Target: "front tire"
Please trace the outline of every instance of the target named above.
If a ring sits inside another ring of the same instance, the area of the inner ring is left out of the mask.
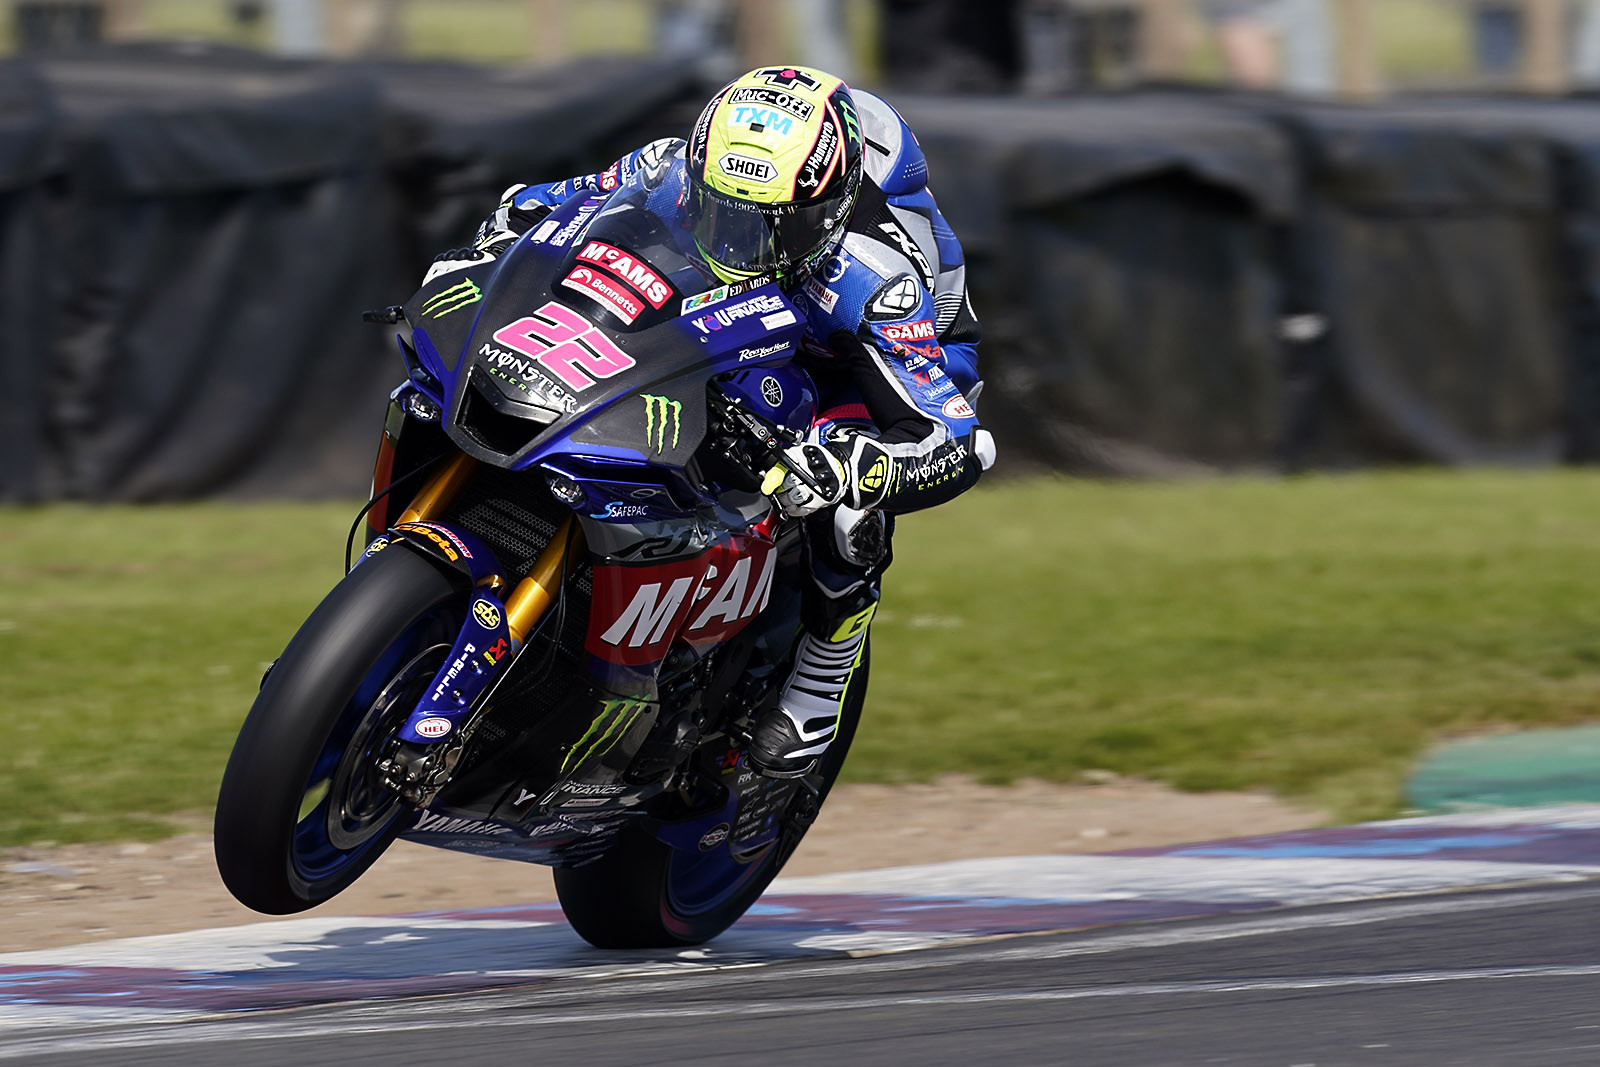
[[[349,886],[380,856],[401,829],[409,807],[378,781],[374,758],[403,723],[448,650],[463,616],[464,600],[441,568],[410,549],[397,545],[357,566],[318,606],[269,673],[237,739],[222,780],[214,823],[214,847],[219,873],[231,893],[244,905],[267,914],[293,913],[321,904]]]
[[[725,848],[708,857],[673,847],[640,829],[629,827],[620,834],[616,843],[597,860],[580,867],[555,869],[554,880],[559,900],[570,925],[587,941],[598,948],[617,949],[693,946],[715,938],[739,919],[759,898],[799,844],[806,828],[785,831],[762,855],[741,868]],[[831,789],[853,741],[867,689],[870,657],[870,643],[852,678],[841,715],[839,730],[815,774],[819,806]],[[728,866],[723,872],[707,866],[719,860]]]

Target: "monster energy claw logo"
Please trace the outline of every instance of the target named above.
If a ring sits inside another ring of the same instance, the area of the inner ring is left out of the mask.
[[[667,450],[666,436],[669,417],[671,422],[671,448],[676,449],[678,445],[681,425],[681,403],[662,396],[641,394],[641,399],[645,400],[647,424],[646,431],[647,445],[652,445],[658,455]]]
[[[631,699],[603,700],[601,710],[584,734],[570,750],[561,765],[560,772],[565,774],[570,767],[578,767],[591,757],[602,756],[618,743],[636,721],[647,706],[646,701]]]
[[[847,136],[853,140],[859,140],[860,136],[858,121],[852,103],[848,98],[841,95],[838,100],[838,106],[848,131]]]
[[[438,318],[482,300],[482,291],[472,280],[465,280],[436,294],[422,305],[421,312],[424,316]]]

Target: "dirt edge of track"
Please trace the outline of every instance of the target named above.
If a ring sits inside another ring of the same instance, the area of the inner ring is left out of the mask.
[[[1097,852],[1284,831],[1322,825],[1327,817],[1266,795],[1233,793],[1182,794],[1160,784],[1096,774],[1092,783],[1062,784],[1028,781],[1005,787],[985,786],[955,775],[930,784],[840,786],[784,873],[802,875],[996,856]],[[264,921],[229,898],[216,873],[208,834],[192,832],[149,844],[104,844],[10,849],[0,854],[0,952]],[[548,868],[457,854],[400,842],[357,884],[332,903],[302,915],[387,914],[450,908],[488,907],[555,898]],[[196,819],[191,823],[197,831],[209,821]]]

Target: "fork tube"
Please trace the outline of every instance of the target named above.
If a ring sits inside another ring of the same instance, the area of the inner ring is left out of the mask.
[[[394,525],[433,519],[452,501],[476,466],[476,460],[464,453],[460,453],[443,468],[429,479],[413,498]]]
[[[568,515],[545,548],[540,553],[527,575],[515,588],[506,602],[507,627],[514,643],[521,644],[549,607],[557,594],[566,568],[568,552],[581,553],[584,545],[583,535],[573,516]]]

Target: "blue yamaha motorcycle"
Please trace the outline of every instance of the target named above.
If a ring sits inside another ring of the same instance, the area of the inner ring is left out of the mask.
[[[836,777],[853,737],[869,674],[864,661],[842,705],[840,731],[819,768],[804,779],[770,780],[747,764],[749,724],[777,697],[792,665],[805,572],[799,527],[771,506],[777,455],[812,423],[817,399],[810,377],[793,363],[805,322],[775,284],[714,287],[645,203],[651,192],[636,179],[607,195],[570,200],[493,262],[469,265],[431,280],[404,305],[370,316],[395,325],[410,377],[391,397],[378,455],[364,550],[269,670],[225,768],[215,819],[215,852],[222,879],[241,903],[265,913],[292,913],[327,901],[361,875],[396,837],[456,850],[554,866],[561,906],[580,935],[600,947],[688,946],[717,936],[754,902],[797,846]]]

